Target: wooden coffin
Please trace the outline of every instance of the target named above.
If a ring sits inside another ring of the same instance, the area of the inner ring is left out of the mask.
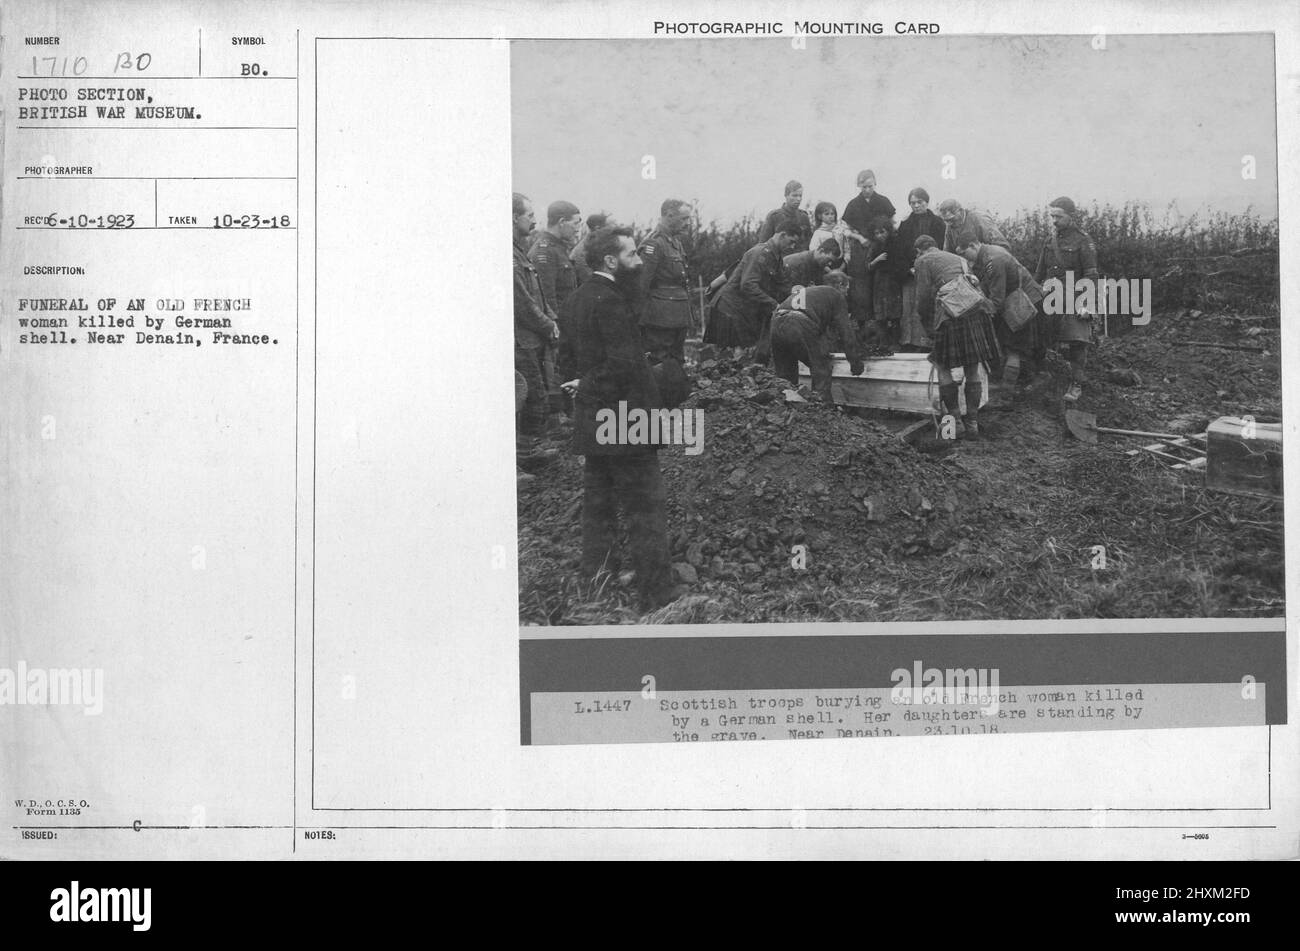
[[[1266,423],[1230,416],[1214,420],[1207,429],[1206,487],[1228,493],[1268,498],[1281,498],[1283,494],[1283,461],[1282,428],[1280,423]]]
[[[848,362],[841,352],[832,355],[832,395],[836,402],[844,405],[929,415],[934,401],[939,399],[937,374],[931,381],[933,366],[925,353],[902,353],[865,360],[865,369],[861,376],[852,376]],[[811,386],[811,377],[807,367],[800,364],[800,383]],[[960,411],[965,412],[964,387],[959,390]],[[953,371],[954,380],[961,382],[964,378],[959,367]],[[985,385],[981,406],[988,402],[988,385]],[[987,383],[987,376],[981,366],[980,377]]]

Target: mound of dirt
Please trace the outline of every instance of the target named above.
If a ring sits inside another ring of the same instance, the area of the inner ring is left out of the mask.
[[[669,543],[675,571],[692,595],[646,618],[636,614],[630,576],[605,578],[597,589],[575,579],[580,547],[581,459],[567,453],[519,489],[521,622],[526,624],[689,623],[749,621],[1280,615],[1283,601],[1281,502],[1207,493],[1199,473],[1172,471],[1148,455],[1127,453],[1145,441],[1103,435],[1095,446],[1071,438],[1062,423],[1060,397],[1068,382],[1068,366],[1053,358],[1050,384],[981,414],[982,439],[951,445],[923,435],[908,446],[894,432],[906,421],[813,402],[787,402],[787,383],[767,370],[705,349],[694,366],[695,390],[683,409],[704,411],[703,451],[695,456],[674,445],[659,452],[668,500]],[[1100,343],[1079,408],[1096,414],[1101,426],[1158,431],[1200,432],[1214,416],[1281,409],[1276,323],[1218,315],[1156,316],[1151,327]],[[1175,347],[1183,339],[1259,346],[1251,351]]]
[[[810,578],[840,584],[848,572],[863,571],[887,558],[948,549],[960,531],[957,496],[938,456],[920,454],[900,440],[887,425],[855,416],[829,403],[785,401],[789,384],[766,369],[723,358],[700,363],[696,391],[684,408],[705,410],[704,452],[692,457],[676,446],[660,452],[673,524],[682,526],[669,537],[674,559],[685,561],[699,577],[735,581],[743,594],[760,593],[776,579],[785,584],[795,571],[806,571]]]
[[[1281,407],[1280,320],[1276,314],[1245,315],[1204,313],[1196,309],[1154,314],[1149,325],[1122,336],[1103,340],[1095,350],[1092,374],[1100,383],[1084,392],[1091,405],[1083,407],[1098,415],[1099,425],[1166,432],[1203,432],[1211,419],[1227,415],[1253,415],[1260,419],[1280,417]],[[1115,380],[1136,376],[1136,381]]]

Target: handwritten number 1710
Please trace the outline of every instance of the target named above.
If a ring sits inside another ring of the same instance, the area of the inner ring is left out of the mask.
[[[85,56],[67,57],[32,57],[32,77],[78,76],[83,75],[88,67],[88,60]],[[149,67],[152,59],[151,54],[145,52],[135,55],[128,52],[121,52],[116,55],[113,66],[113,73],[128,72],[136,73],[146,71]]]

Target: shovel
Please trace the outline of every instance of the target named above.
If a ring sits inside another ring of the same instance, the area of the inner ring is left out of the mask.
[[[1201,438],[1193,435],[1149,432],[1097,427],[1095,415],[1083,411],[1075,410],[1065,410],[1065,421],[1068,429],[1073,436],[1087,444],[1097,444],[1097,433],[1103,433],[1161,439],[1174,439]]]

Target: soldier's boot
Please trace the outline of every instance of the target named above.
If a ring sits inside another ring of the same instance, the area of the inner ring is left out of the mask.
[[[1045,350],[1036,350],[1024,359],[1019,379],[1019,384],[1026,392],[1036,392],[1052,379],[1048,367],[1047,354]]]
[[[1045,359],[1035,361],[1031,374],[1022,374],[1021,379],[1024,389],[1029,392],[1039,392],[1049,385],[1052,378]]]
[[[1014,402],[1017,381],[1020,377],[1022,368],[1022,359],[1020,353],[1008,352],[1005,356],[1000,370],[995,371],[991,366],[988,387],[989,408],[998,409],[1010,408]]]
[[[967,409],[967,413],[963,420],[965,428],[965,439],[979,439],[978,411],[983,397],[983,383],[971,381],[965,383],[965,393]]]
[[[956,427],[955,437],[960,438],[963,433],[963,424],[961,420],[958,387],[956,383],[940,385],[939,390],[940,396],[945,412],[954,419]]]
[[[812,382],[813,395],[817,397],[820,402],[831,405],[835,403],[832,387],[832,382],[829,373],[824,377],[818,375]]]

